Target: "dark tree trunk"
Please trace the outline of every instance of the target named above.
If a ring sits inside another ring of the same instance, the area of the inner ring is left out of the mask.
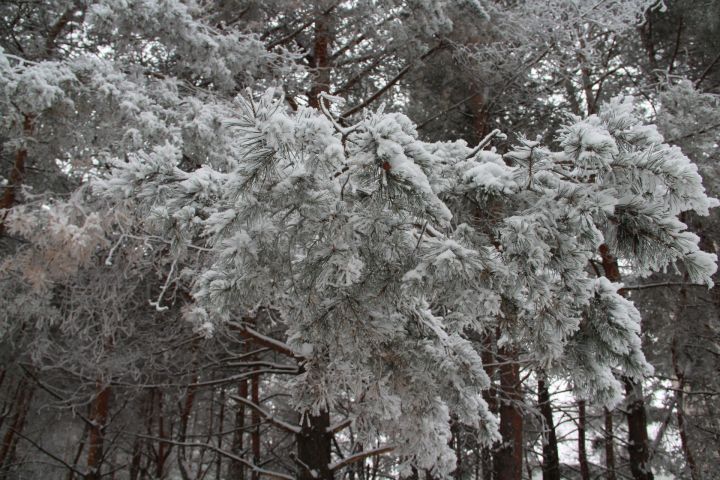
[[[252,426],[251,443],[253,462],[254,465],[259,465],[261,453],[260,442],[260,428],[261,420],[260,413],[255,409],[253,409],[251,415]],[[260,406],[259,393],[259,374],[255,374],[251,376],[251,401],[256,405]],[[255,469],[251,473],[251,480],[259,480],[259,474]]]
[[[296,439],[297,445],[298,480],[329,480],[333,479],[333,473],[329,468],[331,461],[331,455],[332,433],[327,431],[330,424],[330,416],[328,410],[323,410],[317,416],[307,413],[302,415],[301,430]]]
[[[604,407],[604,421],[605,425],[604,440],[605,453],[606,475],[607,480],[616,480],[614,444],[614,436],[613,417],[612,412],[608,409]]]
[[[538,399],[539,409],[543,417],[545,423],[543,437],[543,461],[542,466],[543,480],[560,480],[558,445],[556,433],[553,418],[549,392],[544,378],[538,379]]]
[[[85,423],[81,437],[77,447],[75,455],[71,464],[73,467],[77,466],[80,460],[83,451],[85,446],[86,441],[89,431],[89,424]],[[75,470],[68,470],[66,480],[75,480]],[[133,476],[132,469],[130,475],[130,480],[136,480]],[[136,446],[139,442],[139,439],[136,439],[135,444]]]
[[[500,433],[502,437],[502,444],[496,449],[493,461],[494,465],[494,475],[496,480],[522,480],[523,454],[523,417],[519,405],[523,397],[520,382],[519,365],[517,361],[517,352],[512,348],[502,348],[499,352],[500,368],[499,366],[501,391],[498,399],[500,418]]]
[[[315,69],[315,73],[312,85],[308,95],[309,96],[308,103],[310,107],[319,108],[319,96],[321,92],[328,92],[330,83],[330,46],[332,41],[332,37],[330,31],[330,21],[331,15],[328,10],[320,15],[318,19],[315,23],[315,34],[311,66]]]
[[[482,339],[482,361],[486,372],[492,383],[495,379],[496,373],[494,365],[496,361],[495,349],[496,345],[496,340],[492,332],[487,332]],[[493,480],[493,456],[491,447],[484,445],[481,448],[482,480]],[[498,413],[497,400],[495,389],[491,388],[483,391],[483,397],[488,404],[490,411],[494,413]]]
[[[700,477],[697,470],[697,465],[694,456],[690,447],[687,434],[684,403],[685,383],[685,379],[684,372],[681,368],[678,359],[677,344],[677,340],[673,339],[671,349],[673,368],[677,379],[678,385],[675,391],[676,399],[676,416],[683,454],[692,480],[698,480]]]
[[[642,385],[627,378],[625,378],[626,397],[628,402],[627,409],[628,433],[628,449],[630,460],[631,471],[634,479],[639,480],[653,480],[654,477],[651,471],[649,463],[649,441],[647,431],[647,418],[642,389]]]
[[[583,480],[590,480],[590,475],[587,457],[586,442],[586,402],[583,400],[578,400],[578,456],[581,478]]]
[[[25,176],[26,162],[28,153],[27,148],[23,147],[16,152],[14,162],[9,177],[9,181],[5,188],[3,195],[0,199],[0,209],[6,210],[14,206]],[[23,131],[25,136],[28,137],[32,134],[33,128],[33,115],[26,114],[24,116]],[[0,236],[4,235],[4,224],[7,212],[0,217]]]
[[[626,414],[628,426],[628,450],[632,475],[635,480],[653,480],[653,476],[649,462],[649,441],[647,431],[647,417],[642,390],[642,385],[629,378],[624,378],[626,393],[627,405]],[[604,243],[599,247],[605,276],[613,282],[621,282],[621,277],[617,260]]]
[[[245,404],[239,403],[236,408],[237,408],[235,419],[235,430],[233,436],[233,441],[231,450],[234,455],[241,456],[243,451],[244,445],[245,413]],[[245,465],[238,461],[232,461],[230,465],[230,478],[234,480],[245,480]],[[246,379],[240,381],[237,389],[239,397],[246,399],[248,398],[248,383]]]
[[[97,385],[98,392],[93,401],[91,418],[94,424],[90,427],[89,436],[87,463],[88,473],[85,478],[88,480],[99,480],[102,476],[100,472],[104,458],[104,444],[106,423],[109,415],[109,411],[111,392],[110,387],[99,382]]]
[[[0,472],[8,468],[13,461],[14,457],[15,449],[18,439],[18,434],[22,433],[31,404],[34,392],[34,388],[28,384],[25,378],[21,378],[15,397],[15,412],[11,421],[3,437],[2,445],[0,447]]]

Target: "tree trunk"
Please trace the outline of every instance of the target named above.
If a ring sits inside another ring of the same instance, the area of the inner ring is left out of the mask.
[[[71,465],[76,468],[80,460],[83,451],[85,446],[86,441],[89,431],[89,424],[85,423],[81,437],[76,449],[76,452],[73,458]],[[66,480],[75,480],[75,470],[68,470]],[[135,480],[135,479],[132,475],[132,469],[130,479]],[[138,439],[136,439],[137,444]]]
[[[235,430],[233,436],[233,441],[231,450],[234,455],[242,456],[244,445],[245,413],[245,404],[239,403],[236,408],[237,408],[235,419]],[[229,477],[233,480],[245,480],[245,465],[237,461],[232,461],[230,465],[230,473]],[[248,383],[246,379],[242,379],[237,388],[238,396],[245,399],[248,399]]]
[[[328,10],[319,16],[315,23],[315,35],[311,65],[315,70],[312,86],[308,94],[309,98],[308,103],[310,107],[319,108],[319,96],[321,92],[328,92],[330,83],[330,45],[332,41],[330,30],[330,21],[331,15]]]
[[[297,461],[299,467],[297,476],[298,480],[329,480],[333,479],[333,472],[328,468],[331,461],[331,452],[332,434],[327,431],[330,424],[330,416],[328,410],[321,410],[317,416],[307,413],[303,414],[301,422],[301,431],[296,435],[297,449]]]
[[[586,404],[585,400],[578,400],[578,456],[581,479],[586,480],[590,479],[589,465],[588,465],[586,445]]]
[[[110,387],[98,381],[97,386],[98,393],[93,401],[91,418],[94,424],[90,427],[89,435],[87,465],[88,473],[85,480],[99,480],[102,476],[100,472],[104,459],[104,443],[106,422],[108,418],[111,393]]]
[[[543,461],[542,466],[543,480],[560,480],[558,445],[556,433],[553,418],[549,392],[545,379],[541,376],[538,380],[538,406],[544,420],[543,445]]]
[[[186,392],[183,406],[180,415],[180,421],[178,435],[178,441],[182,443],[186,441],[190,416],[191,416],[194,400],[196,387],[193,384],[197,383],[198,379],[197,373],[192,380],[192,384],[188,388]],[[177,449],[177,460],[179,469],[183,480],[189,480],[189,473],[185,464],[186,458],[186,448],[180,445]]]
[[[614,445],[614,436],[613,417],[612,412],[608,409],[604,407],[604,421],[605,425],[604,440],[605,453],[606,475],[607,480],[616,480]]]
[[[9,181],[5,188],[2,198],[0,198],[0,209],[8,209],[14,206],[22,185],[25,173],[27,156],[28,154],[27,148],[23,146],[16,152],[14,163],[9,176]],[[33,126],[33,116],[29,114],[24,114],[23,130],[24,134],[27,138],[32,134]],[[4,225],[7,212],[2,214],[0,221],[0,236],[4,235]]]
[[[642,390],[642,385],[627,377],[624,380],[626,392],[627,406],[626,414],[628,426],[628,450],[632,475],[635,480],[653,480],[653,476],[649,462],[649,441],[647,431],[647,417]],[[602,264],[606,277],[613,282],[621,282],[621,277],[617,260],[610,251],[608,245],[604,244],[599,247],[602,260]]]
[[[492,384],[495,379],[496,373],[494,365],[496,361],[495,349],[496,343],[495,337],[491,332],[487,332],[483,337],[481,341],[483,346],[481,356],[484,368]],[[492,448],[484,444],[481,448],[482,480],[493,480],[493,461]],[[483,397],[488,404],[490,411],[494,413],[498,413],[496,389],[490,388],[483,391]]]
[[[628,401],[627,409],[628,431],[628,449],[630,460],[631,471],[634,479],[639,480],[653,480],[654,477],[651,471],[649,463],[649,441],[647,431],[647,418],[642,389],[642,385],[627,378],[625,378],[626,397]]]
[[[523,452],[523,417],[519,405],[522,400],[521,382],[517,360],[517,353],[513,347],[508,348],[502,347],[498,356],[501,364],[499,368],[501,391],[498,398],[500,418],[500,433],[502,437],[502,444],[496,449],[494,457],[494,475],[497,480],[522,480]]]
[[[224,387],[221,387],[220,394],[220,407],[218,417],[218,427],[217,444],[219,449],[223,449],[223,433],[225,418],[225,406],[226,400],[225,395],[225,391]],[[222,469],[222,463],[223,455],[216,455],[216,479],[221,479]]]
[[[254,466],[260,463],[261,450],[260,447],[260,428],[261,420],[260,413],[255,409],[253,409],[251,415],[252,427],[251,442],[253,461]],[[260,406],[259,393],[259,374],[255,374],[251,376],[251,401],[256,405]],[[251,480],[259,480],[259,473],[254,470],[251,473]]]
[[[3,437],[2,445],[0,448],[0,472],[4,471],[12,464],[16,445],[18,440],[18,434],[22,432],[26,422],[27,414],[30,408],[32,399],[34,392],[34,388],[29,385],[24,377],[20,381],[17,392],[15,396],[15,413]]]
[[[682,451],[692,480],[698,480],[700,477],[697,470],[697,465],[688,440],[684,407],[684,402],[685,380],[684,372],[679,365],[677,349],[677,339],[673,338],[671,349],[673,367],[678,383],[675,393],[676,397],[676,415]]]

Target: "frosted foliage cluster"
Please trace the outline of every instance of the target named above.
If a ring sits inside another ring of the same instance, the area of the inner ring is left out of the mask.
[[[474,152],[463,142],[427,144],[419,140],[410,119],[396,113],[369,113],[349,128],[341,128],[332,117],[307,107],[289,113],[274,90],[257,98],[245,97],[216,117],[218,146],[232,156],[223,165],[207,163],[188,169],[182,162],[183,145],[169,143],[142,150],[114,163],[111,177],[93,183],[94,194],[120,202],[133,201],[146,216],[143,227],[179,248],[188,241],[203,242],[208,252],[193,268],[195,306],[186,315],[202,330],[242,317],[266,318],[285,329],[285,340],[304,362],[303,372],[290,382],[295,408],[315,412],[342,402],[352,404],[352,416],[361,436],[382,432],[407,464],[446,473],[453,469],[453,455],[447,444],[449,411],[457,412],[461,421],[477,428],[486,443],[498,439],[497,421],[480,395],[489,386],[477,345],[465,333],[504,327],[502,342],[526,345],[530,361],[571,373],[578,393],[612,405],[621,397],[617,373],[639,378],[651,370],[640,349],[638,313],[633,304],[618,294],[619,285],[591,278],[586,267],[602,242],[617,248],[628,261],[658,269],[682,260],[697,282],[710,283],[716,258],[697,249],[697,238],[686,232],[676,214],[689,209],[702,214],[716,202],[706,197],[695,168],[679,151],[662,144],[656,129],[642,125],[629,102],[621,99],[608,104],[599,115],[573,121],[558,134],[559,152],[525,139],[504,158],[492,152]],[[501,203],[503,214],[463,222],[463,214],[478,205],[491,210]]]
[[[116,49],[132,54],[150,48],[156,56],[169,59],[179,58],[177,74],[182,74],[185,69],[189,70],[195,78],[207,80],[221,90],[234,90],[239,79],[243,83],[248,83],[262,74],[267,77],[287,75],[297,68],[289,61],[292,57],[268,52],[263,42],[255,34],[240,34],[234,31],[226,32],[195,20],[203,13],[200,4],[193,0],[104,0],[91,3],[87,12],[90,27],[90,35],[100,37],[112,36]],[[148,43],[138,44],[138,38],[154,40]]]

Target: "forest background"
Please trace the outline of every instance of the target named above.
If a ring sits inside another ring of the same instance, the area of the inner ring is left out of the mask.
[[[5,0],[0,6],[0,175],[0,479],[219,479],[296,478],[403,479],[720,478],[720,297],[713,280],[720,228],[715,198],[720,196],[720,3],[713,0],[392,0],[320,1],[268,0]]]

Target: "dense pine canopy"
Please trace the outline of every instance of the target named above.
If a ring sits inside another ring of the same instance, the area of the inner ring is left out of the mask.
[[[0,478],[246,479],[414,479],[715,478],[720,457],[720,407],[717,266],[720,116],[720,6],[711,0],[401,1],[10,0],[0,5],[0,176]]]

